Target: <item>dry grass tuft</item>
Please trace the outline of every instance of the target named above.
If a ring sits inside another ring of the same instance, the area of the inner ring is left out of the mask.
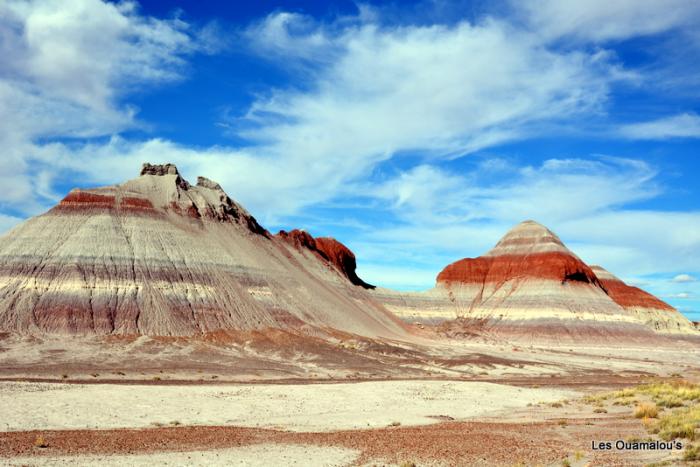
[[[634,411],[634,416],[637,418],[657,418],[659,411],[655,403],[644,402],[637,405]]]
[[[700,403],[694,406],[678,409],[663,415],[652,428],[653,432],[658,433],[659,437],[665,440],[670,440],[678,438],[683,438],[693,440],[697,438],[697,431],[700,427]]]
[[[685,450],[683,460],[688,461],[700,461],[700,445],[688,445]]]

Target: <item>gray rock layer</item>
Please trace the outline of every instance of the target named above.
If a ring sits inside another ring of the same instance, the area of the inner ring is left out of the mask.
[[[0,239],[0,330],[24,333],[107,334],[134,334],[184,336],[223,330],[246,330],[272,327],[290,329],[333,329],[369,336],[397,337],[405,333],[401,322],[327,263],[312,254],[297,249],[269,235],[248,212],[226,195],[217,183],[201,178],[195,187],[183,180],[174,166],[144,165],[141,176],[124,184],[89,190],[75,190],[49,212],[20,224]]]

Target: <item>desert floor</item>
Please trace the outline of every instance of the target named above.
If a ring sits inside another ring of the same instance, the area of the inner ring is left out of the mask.
[[[272,341],[251,339],[197,341],[138,339],[108,342],[74,339],[70,342],[5,336],[0,342],[0,465],[254,465],[461,465],[644,465],[656,462],[680,462],[681,451],[593,451],[591,442],[649,438],[643,423],[632,415],[632,407],[611,401],[593,406],[584,396],[655,381],[683,378],[700,382],[700,346],[694,343],[651,348],[632,345],[578,345],[516,346],[498,342],[446,342],[431,346],[340,339],[333,343],[303,344],[289,336],[275,336]]]

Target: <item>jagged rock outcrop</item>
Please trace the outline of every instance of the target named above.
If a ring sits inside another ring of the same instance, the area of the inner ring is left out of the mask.
[[[269,234],[244,208],[227,196],[218,184],[201,177],[195,187],[187,183],[173,164],[157,165],[145,164],[139,177],[119,185],[86,190],[72,190],[55,208],[14,228],[0,239],[0,331],[25,333],[191,335],[220,330],[246,330],[263,328],[332,329],[369,336],[402,336],[404,325],[374,300],[316,256],[300,254],[278,238]]]
[[[440,323],[447,334],[455,334],[475,332],[521,339],[555,338],[559,339],[600,338],[648,338],[658,333],[693,333],[688,320],[667,305],[652,296],[641,291],[633,293],[628,286],[620,287],[617,282],[604,282],[608,277],[600,278],[595,271],[569,250],[553,232],[533,221],[525,221],[512,229],[486,255],[476,258],[465,258],[449,265],[440,272],[434,289],[424,292],[401,293],[380,289],[372,294],[388,308],[409,322]]]
[[[365,282],[356,275],[356,258],[353,252],[342,243],[333,238],[327,237],[323,237],[315,238],[305,231],[299,229],[295,229],[289,232],[282,230],[276,236],[298,249],[309,251],[328,263],[353,284],[368,289],[373,289],[376,287]]]

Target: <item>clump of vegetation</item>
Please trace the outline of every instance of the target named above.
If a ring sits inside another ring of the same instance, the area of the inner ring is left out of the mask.
[[[173,421],[171,421],[170,424],[172,426],[179,426],[183,424],[179,421],[175,420]]]
[[[659,403],[663,400],[670,401],[678,401],[682,404],[686,402],[693,402],[700,401],[700,385],[694,384],[684,380],[675,380],[670,382],[654,383],[639,386],[637,389],[639,393],[650,396],[655,402]]]
[[[567,459],[563,459],[561,464],[562,466],[563,467],[571,467],[571,462]]]
[[[92,373],[91,376],[95,378],[98,377],[99,377],[99,373]]]
[[[158,376],[155,376],[151,379],[155,381],[159,381],[162,379]]]
[[[594,409],[594,413],[608,413],[608,412],[605,408],[601,407],[598,407]]]
[[[684,406],[684,401],[680,398],[676,396],[663,396],[658,398],[657,404],[661,407],[672,408],[680,407]]]
[[[35,440],[34,442],[34,446],[40,448],[47,448],[48,444],[43,436],[44,435],[38,435]]]
[[[405,461],[400,464],[400,467],[417,467],[416,463],[409,461]]]
[[[394,422],[391,422],[390,426],[395,427],[397,427],[401,425],[401,422],[397,421],[392,421]]]
[[[663,415],[652,428],[652,432],[657,433],[659,437],[665,440],[670,440],[678,438],[683,438],[691,440],[695,440],[697,436],[696,432],[700,427],[700,404],[696,404],[695,406],[678,409]]]
[[[656,418],[659,412],[656,404],[648,402],[644,402],[637,405],[634,411],[634,416],[637,418]]]
[[[634,397],[636,393],[636,388],[627,388],[622,390],[614,392],[612,395],[613,398],[617,399]]]
[[[66,379],[70,376],[68,374],[62,374],[62,379]]]
[[[613,403],[614,406],[631,406],[638,403],[639,401],[635,398],[624,397],[616,400]]]
[[[683,460],[688,461],[700,461],[700,445],[688,445],[685,450]]]
[[[563,404],[560,402],[554,402],[549,405],[554,408],[559,408],[563,407]]]

